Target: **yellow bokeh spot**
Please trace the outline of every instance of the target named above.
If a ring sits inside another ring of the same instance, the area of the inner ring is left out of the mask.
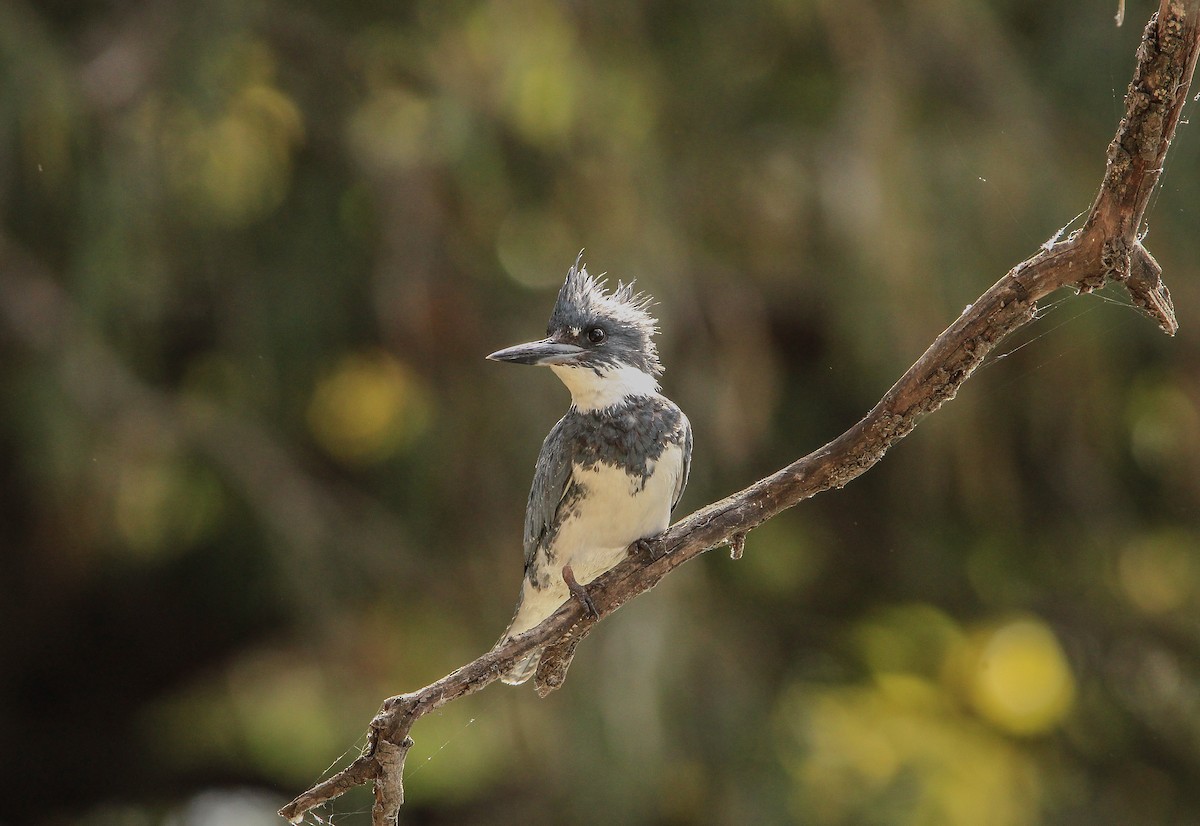
[[[1187,535],[1176,533],[1165,533],[1140,539],[1124,549],[1117,560],[1120,585],[1128,600],[1144,613],[1158,615],[1182,608],[1191,597],[1196,587],[1197,569],[1193,556],[1198,543]]]
[[[1194,455],[1192,448],[1200,431],[1200,412],[1192,399],[1173,383],[1166,382],[1155,384],[1147,381],[1136,385],[1130,395],[1129,410],[1131,447],[1135,459],[1144,467],[1152,469],[1183,465]]]
[[[517,132],[532,143],[545,146],[559,145],[572,131],[578,111],[581,92],[583,55],[577,50],[574,29],[558,4],[540,0],[505,1],[480,6],[469,22],[467,30],[467,48],[477,65],[490,75],[495,103]]]
[[[348,133],[350,141],[357,154],[377,167],[407,169],[423,162],[436,149],[431,130],[431,106],[427,101],[397,86],[375,90],[363,105],[356,110],[349,122]]]
[[[984,718],[1013,734],[1030,735],[1044,732],[1059,723],[1071,709],[1075,696],[1075,682],[1062,649],[1052,631],[1040,622],[1030,619],[1021,619],[1004,624],[981,635],[977,640],[969,680],[972,703]]]
[[[149,558],[168,553],[179,553],[199,540],[219,523],[223,510],[224,497],[218,483],[205,473],[188,473],[179,462],[162,459],[132,459],[124,463],[116,474],[113,501],[113,522],[123,550],[133,555]]]
[[[336,750],[339,733],[332,717],[336,704],[329,699],[325,674],[311,661],[299,660],[283,651],[261,651],[247,655],[230,667],[226,674],[226,696],[243,752],[260,768],[279,778],[303,776],[313,755]],[[289,729],[295,728],[295,720],[304,720],[303,732],[298,732],[285,749],[280,747],[280,740]]]
[[[353,464],[363,464],[385,459],[410,442],[424,429],[428,420],[429,397],[420,379],[407,367],[385,352],[346,355],[316,386],[307,411],[310,429],[316,440],[329,454],[342,461]]]
[[[500,262],[510,276],[521,285],[533,288],[546,288],[562,281],[562,261],[573,254],[577,232],[555,212],[547,210],[517,210],[510,211],[499,228],[496,237],[496,252]]]
[[[291,783],[310,780],[313,762],[344,748],[344,730],[336,716],[342,698],[333,698],[323,671],[292,651],[251,650],[218,672],[201,678],[170,693],[140,710],[140,729],[154,757],[178,768],[197,768],[236,763],[250,765],[263,774]]]
[[[890,606],[877,612],[855,628],[855,633],[865,664],[876,674],[899,673],[936,674],[940,669],[947,652],[961,643],[962,632],[951,618],[933,606],[921,603]]]
[[[527,136],[540,143],[550,144],[564,137],[573,125],[575,105],[575,80],[570,70],[570,55],[563,55],[567,63],[558,63],[554,54],[524,67],[513,80],[510,103],[515,123]]]
[[[270,213],[282,203],[290,186],[293,154],[305,135],[301,112],[292,99],[274,85],[270,78],[272,60],[267,46],[253,45],[233,50],[249,54],[241,76],[229,82],[236,84],[219,109],[211,113],[180,99],[164,105],[148,104],[144,115],[150,127],[156,131],[168,181],[177,194],[194,210],[194,216],[217,224],[236,226],[251,222]]]
[[[802,685],[782,697],[776,727],[782,762],[795,783],[794,822],[817,824],[888,823],[961,823],[976,826],[1011,826],[1035,823],[1042,791],[1031,760],[1002,735],[960,714],[942,685],[916,676],[889,673],[862,685]]]

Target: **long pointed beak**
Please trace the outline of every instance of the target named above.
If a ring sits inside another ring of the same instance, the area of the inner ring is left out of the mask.
[[[485,358],[489,360],[522,364],[544,366],[569,363],[585,350],[578,346],[546,339],[540,341],[521,344],[492,353]]]

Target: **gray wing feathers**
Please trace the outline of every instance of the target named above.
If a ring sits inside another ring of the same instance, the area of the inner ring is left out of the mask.
[[[526,513],[524,536],[524,557],[526,570],[532,562],[543,537],[550,526],[567,487],[571,475],[573,459],[571,445],[560,436],[566,419],[560,419],[544,441],[537,461]]]
[[[690,473],[690,468],[693,444],[693,436],[690,422],[680,410],[681,424],[684,437],[682,455],[682,464],[675,488],[671,505],[672,511],[678,505],[688,481]]]

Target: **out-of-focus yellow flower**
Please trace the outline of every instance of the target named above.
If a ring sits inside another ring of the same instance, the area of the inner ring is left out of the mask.
[[[293,150],[304,138],[303,118],[293,100],[273,84],[274,61],[268,46],[257,42],[233,44],[229,51],[244,54],[242,75],[220,109],[210,113],[187,101],[149,102],[143,118],[156,133],[168,180],[175,192],[188,204],[195,218],[221,225],[240,226],[267,215],[281,204],[290,186]]]
[[[1183,607],[1195,592],[1198,570],[1192,554],[1199,544],[1194,537],[1182,532],[1167,532],[1140,537],[1122,550],[1117,561],[1119,585],[1127,599],[1143,613],[1157,615],[1167,613]]]
[[[418,376],[392,356],[382,352],[348,354],[317,384],[306,412],[312,435],[329,454],[346,463],[363,464],[386,459],[421,433],[428,422],[429,396]]]
[[[943,686],[909,674],[886,674],[865,685],[799,686],[785,695],[778,709],[781,758],[795,783],[794,814],[796,822],[821,824],[874,823],[967,823],[979,826],[1016,826],[1035,823],[1043,791],[1032,761],[1013,742],[960,712]]]
[[[978,634],[973,641],[969,655],[968,690],[973,705],[985,719],[1013,734],[1032,735],[1044,732],[1061,722],[1072,708],[1076,691],[1075,681],[1057,638],[1046,625],[1034,619],[1024,618],[1008,622]]]
[[[200,767],[231,760],[251,765],[260,771],[290,783],[310,781],[314,755],[336,754],[343,746],[344,731],[336,714],[340,703],[331,697],[324,672],[295,652],[265,650],[249,650],[218,673],[207,675],[154,701],[140,712],[141,728],[154,758],[176,767]]]
[[[939,674],[946,654],[961,644],[963,633],[953,619],[935,607],[924,603],[912,603],[892,606],[879,610],[855,627],[855,637],[865,664],[876,674],[911,673],[929,676]]]
[[[519,3],[505,2],[482,5],[469,21],[467,32],[468,50],[480,67],[491,71],[494,95],[501,111],[523,137],[536,144],[550,146],[559,144],[569,135],[577,117],[582,75],[581,54],[577,53],[574,33],[559,5],[545,0],[525,0]]]

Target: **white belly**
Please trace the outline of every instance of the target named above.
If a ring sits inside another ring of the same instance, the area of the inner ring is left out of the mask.
[[[587,488],[587,495],[580,500],[573,513],[560,527],[553,541],[554,561],[548,564],[544,558],[537,560],[549,576],[549,587],[533,588],[527,579],[523,582],[521,604],[508,634],[516,634],[533,627],[556,610],[570,596],[561,574],[563,565],[570,565],[577,581],[586,583],[612,568],[624,557],[627,547],[637,540],[659,534],[669,526],[671,508],[682,467],[682,449],[676,445],[666,449],[651,469],[651,475],[646,480],[600,463],[586,469],[575,465],[573,476],[576,482]]]

